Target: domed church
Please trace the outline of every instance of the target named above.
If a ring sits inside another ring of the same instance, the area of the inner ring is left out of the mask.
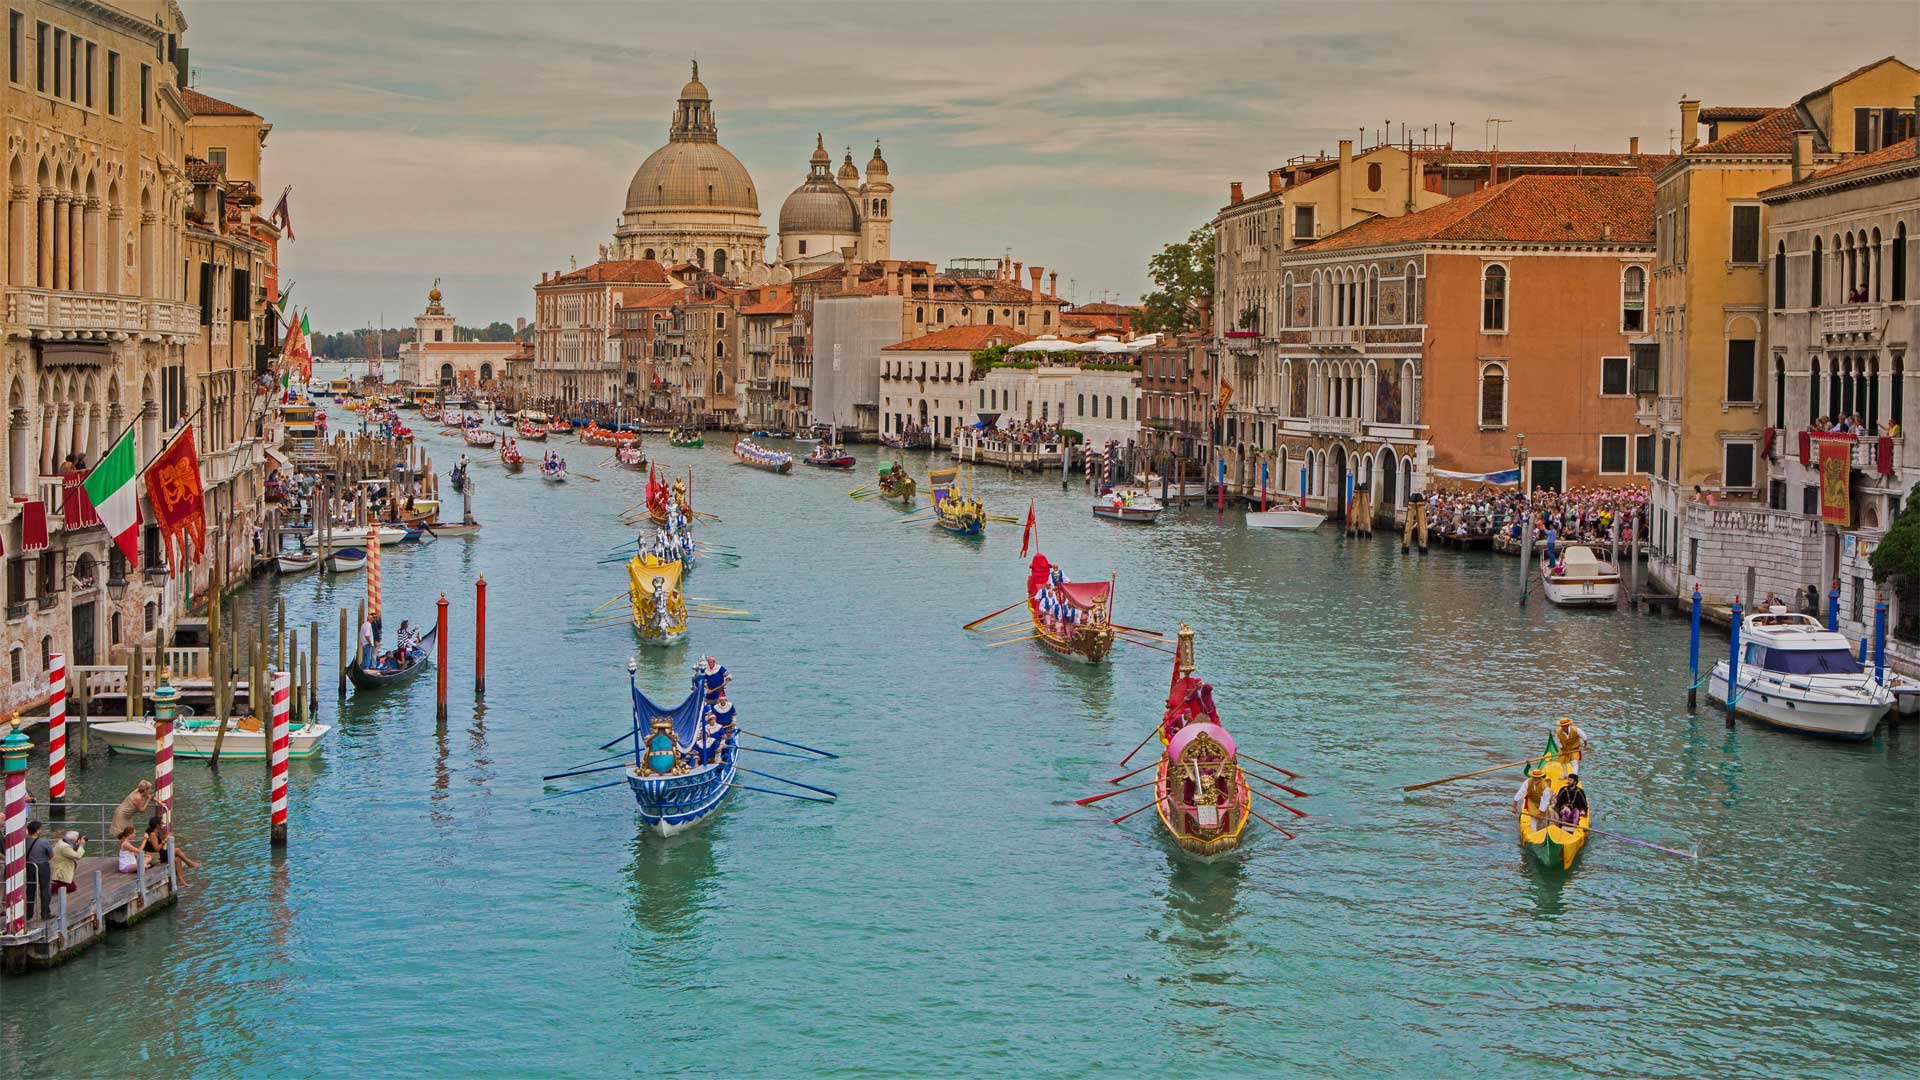
[[[890,258],[892,185],[878,143],[867,165],[864,183],[849,151],[837,175],[818,135],[807,178],[781,206],[778,262],[766,263],[767,231],[761,223],[757,190],[748,171],[734,155],[719,144],[712,97],[699,78],[697,61],[690,80],[681,88],[666,143],[643,161],[630,183],[612,251],[622,260],[655,259],[669,267],[687,263],[751,284],[783,282],[820,265],[840,262],[840,248],[852,246],[857,260],[870,261]]]

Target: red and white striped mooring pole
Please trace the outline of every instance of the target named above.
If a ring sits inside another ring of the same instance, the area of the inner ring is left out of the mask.
[[[11,933],[23,930],[25,922],[25,890],[27,802],[26,773],[30,740],[21,733],[17,714],[13,717],[10,734],[0,739],[0,773],[4,778],[4,911],[0,918],[0,927]]]
[[[64,803],[66,794],[66,684],[67,670],[65,654],[56,652],[50,655],[49,693],[48,774],[49,817],[57,821],[65,817]]]
[[[270,846],[283,847],[287,844],[289,729],[289,674],[283,671],[273,673],[271,684],[271,716],[269,738],[270,797]]]
[[[171,826],[173,803],[173,729],[176,716],[179,691],[171,685],[168,673],[162,668],[159,685],[150,694],[154,715],[155,750],[154,759],[154,773],[155,801],[163,808],[163,820]]]

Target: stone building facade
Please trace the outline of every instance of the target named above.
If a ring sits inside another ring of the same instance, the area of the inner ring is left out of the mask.
[[[459,340],[455,318],[445,305],[437,280],[429,292],[426,308],[415,317],[415,339],[398,346],[399,380],[417,387],[432,386],[491,389],[504,387],[507,379],[507,361],[522,350],[517,341],[484,342]]]

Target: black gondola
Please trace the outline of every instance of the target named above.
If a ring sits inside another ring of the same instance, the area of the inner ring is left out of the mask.
[[[380,689],[397,684],[409,678],[428,665],[429,659],[432,654],[431,645],[437,634],[437,626],[426,631],[419,640],[418,647],[419,655],[417,659],[397,671],[385,672],[367,670],[361,666],[358,651],[350,663],[346,675],[355,687],[364,690]]]

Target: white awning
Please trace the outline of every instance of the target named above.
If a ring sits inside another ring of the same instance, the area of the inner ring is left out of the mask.
[[[269,458],[276,462],[283,468],[290,470],[294,469],[294,463],[287,457],[275,448],[270,446],[266,448],[266,453]]]

